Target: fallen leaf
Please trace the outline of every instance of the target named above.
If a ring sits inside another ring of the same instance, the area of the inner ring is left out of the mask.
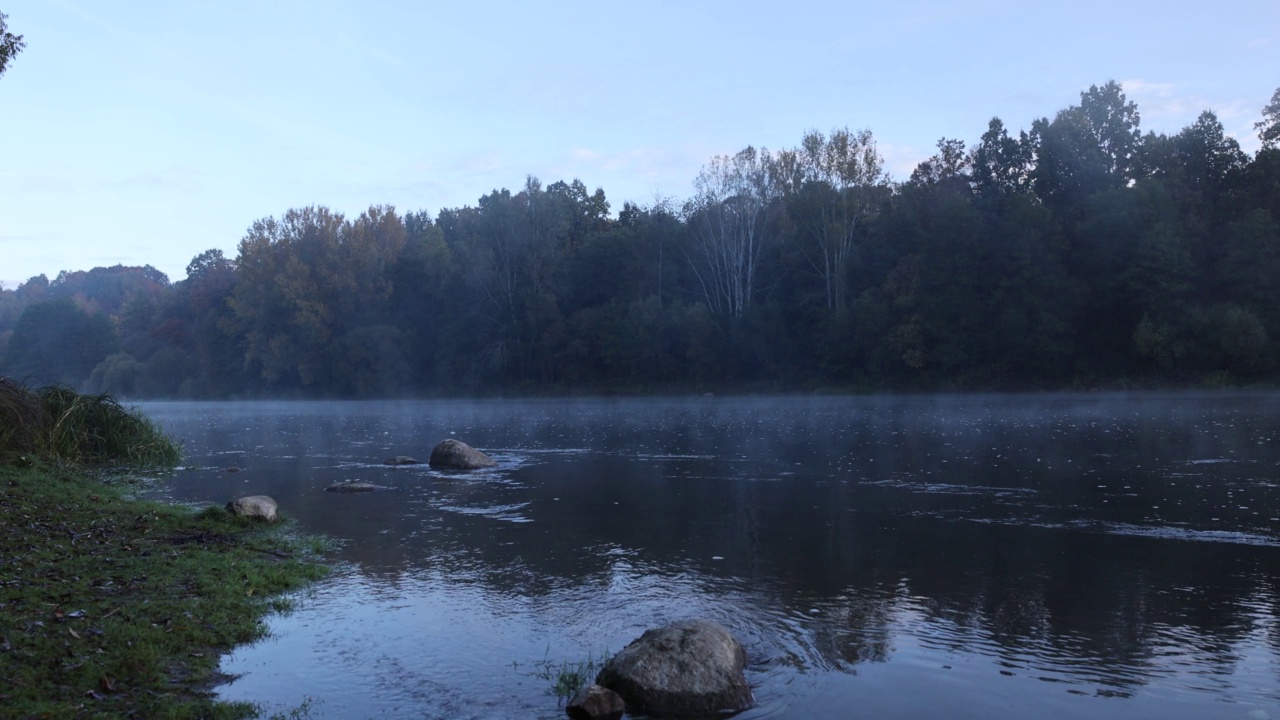
[[[81,636],[72,628],[68,628],[70,634],[77,639],[81,639]]]

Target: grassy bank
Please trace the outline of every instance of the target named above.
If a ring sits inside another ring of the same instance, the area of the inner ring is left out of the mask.
[[[180,460],[180,449],[147,418],[122,406],[111,396],[104,394],[80,394],[66,387],[53,386],[34,389],[0,376],[0,464],[29,465],[37,459],[61,465],[90,466],[172,466]]]
[[[215,702],[208,690],[218,681],[219,654],[263,635],[265,615],[288,608],[280,594],[322,576],[325,568],[313,561],[309,542],[289,536],[287,529],[232,517],[221,508],[195,509],[130,499],[128,480],[102,480],[93,467],[114,464],[161,464],[178,458],[177,450],[144,419],[120,408],[121,413],[142,423],[112,435],[132,422],[115,413],[115,401],[56,389],[60,396],[49,403],[44,391],[0,391],[0,655],[0,718],[136,717],[141,718],[230,718],[256,715],[254,705]],[[33,395],[41,398],[40,410],[26,403],[24,426],[15,426],[4,399],[26,401]],[[112,418],[110,431],[78,415],[87,407]]]

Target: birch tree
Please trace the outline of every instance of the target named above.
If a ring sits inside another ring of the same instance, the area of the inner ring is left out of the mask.
[[[757,290],[760,265],[767,242],[766,216],[779,192],[773,160],[768,150],[749,147],[732,156],[715,156],[694,181],[695,197],[686,204],[686,216],[693,238],[689,258],[707,305],[714,312],[736,318],[743,315]]]
[[[820,283],[827,308],[833,311],[845,310],[850,300],[849,277],[856,250],[857,239],[865,219],[872,214],[880,190],[886,189],[888,181],[883,161],[870,130],[851,131],[847,128],[838,128],[827,135],[815,130],[805,135],[799,148],[786,154],[783,165],[788,168],[792,220],[799,231],[799,248],[810,270]]]

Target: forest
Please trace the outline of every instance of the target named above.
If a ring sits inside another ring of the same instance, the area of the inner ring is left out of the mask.
[[[1280,88],[1263,110],[1259,150],[1250,157],[1210,110],[1175,135],[1141,132],[1139,109],[1114,81],[1082,91],[1079,102],[1014,134],[996,117],[976,142],[945,138],[905,181],[889,177],[871,130],[809,131],[793,149],[752,148],[709,160],[694,181],[693,197],[612,208],[602,188],[591,191],[580,181],[544,183],[530,176],[518,190],[492,190],[473,206],[401,213],[385,205],[349,217],[322,206],[298,208],[251,223],[233,258],[214,248],[191,259],[185,279],[175,282],[150,266],[66,271],[0,290],[0,373],[34,384],[54,383],[131,398],[373,397],[524,393],[1084,389],[1171,386],[1275,385],[1280,370]]]

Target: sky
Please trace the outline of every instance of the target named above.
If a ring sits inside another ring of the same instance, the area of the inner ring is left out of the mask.
[[[577,2],[180,1],[0,0],[10,30],[28,44],[0,78],[0,283],[10,289],[31,276],[103,266],[150,264],[180,281],[191,258],[214,247],[230,256],[253,221],[314,203],[353,216],[373,204],[394,205],[399,212],[464,207],[495,188],[519,188],[530,174],[547,183],[576,179],[604,190],[616,214],[626,200],[645,206],[660,197],[687,199],[698,171],[711,157],[752,147],[794,148],[808,129],[870,128],[895,179],[905,179],[943,136],[975,143],[995,116],[1014,131],[1076,103],[1088,86],[1116,79],[1139,107],[1144,131],[1175,133],[1211,108],[1247,152],[1259,147],[1253,125],[1280,84],[1280,2],[1224,0],[1212,3],[901,0],[895,3],[801,0],[778,2]]]

